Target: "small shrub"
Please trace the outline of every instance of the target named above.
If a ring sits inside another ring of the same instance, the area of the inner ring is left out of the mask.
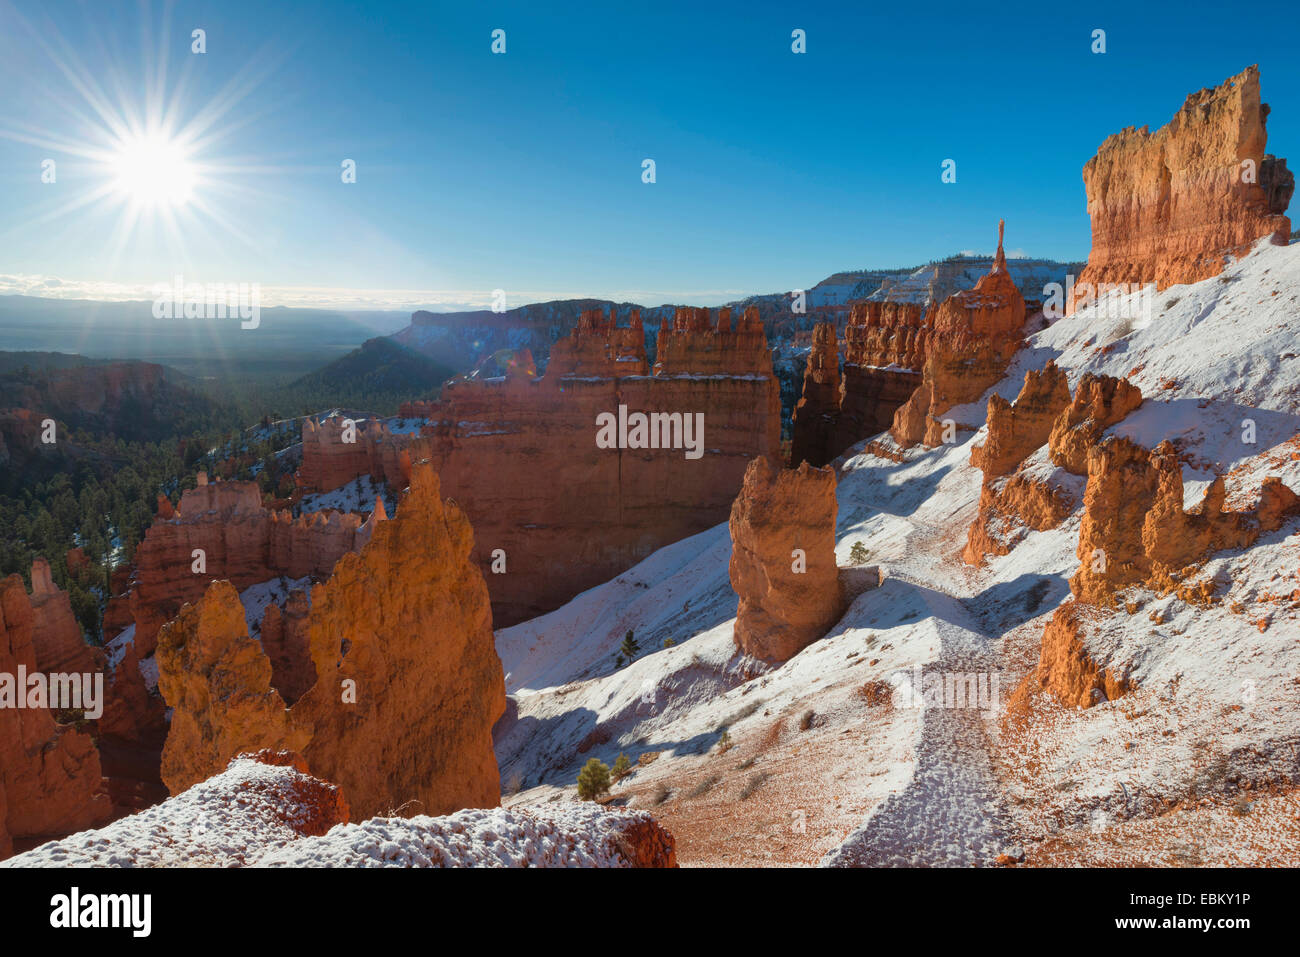
[[[630,773],[631,767],[631,763],[626,754],[620,753],[611,770],[613,781],[617,782]]]
[[[675,646],[676,642],[671,638],[665,638],[662,644],[661,648],[667,648]]]
[[[584,800],[593,800],[610,790],[610,768],[597,758],[591,758],[579,774],[577,781],[579,797]]]
[[[716,745],[719,755],[725,753],[733,746],[728,730],[724,729],[721,734]]]
[[[688,797],[693,798],[697,798],[702,796],[712,789],[716,785],[720,779],[720,775],[711,775],[698,784],[688,792]]]
[[[816,719],[816,714],[811,708],[803,713],[799,722],[799,727],[800,731],[806,731],[813,727]]]
[[[769,775],[764,772],[757,772],[749,778],[745,785],[740,793],[740,799],[745,800],[758,790],[765,782]]]
[[[660,783],[655,789],[652,796],[652,801],[653,805],[658,806],[663,804],[667,800],[671,793],[671,789],[665,784]]]
[[[862,542],[858,541],[853,544],[849,553],[850,564],[857,565],[864,563],[869,558],[869,551]]]

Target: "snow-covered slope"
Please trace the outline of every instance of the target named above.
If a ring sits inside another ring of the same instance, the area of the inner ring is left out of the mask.
[[[853,448],[839,463],[837,552],[841,566],[858,540],[885,571],[885,585],[859,597],[828,635],[777,669],[737,656],[731,637],[735,603],[727,578],[729,538],[725,524],[672,546],[549,615],[497,633],[512,700],[496,737],[503,779],[519,801],[565,800],[583,763],[593,755],[608,763],[626,752],[634,771],[614,788],[615,799],[647,807],[677,836],[683,863],[989,864],[1002,855],[1059,861],[1061,841],[1111,835],[1121,824],[1179,806],[1189,792],[1225,801],[1242,782],[1290,789],[1300,777],[1300,600],[1300,522],[1295,521],[1244,552],[1212,555],[1205,572],[1223,582],[1222,603],[1207,609],[1148,595],[1139,614],[1100,612],[1086,639],[1093,659],[1131,675],[1137,687],[1129,696],[1082,711],[1040,708],[1016,729],[1005,723],[1005,701],[1035,663],[1045,622],[1069,593],[1082,508],[1049,531],[1014,530],[1012,552],[976,569],[961,563],[960,551],[975,514],[983,475],[968,463],[972,445],[983,441],[986,397],[947,413],[965,426],[955,445],[911,451],[900,464]],[[1026,373],[1055,358],[1074,386],[1086,371],[1129,376],[1147,401],[1114,430],[1150,446],[1168,437],[1185,453],[1189,506],[1215,473],[1228,472],[1231,502],[1249,500],[1266,474],[1300,490],[1300,247],[1261,245],[1217,278],[1159,293],[1150,315],[1101,303],[1034,333],[994,391],[1014,400]],[[895,691],[912,683],[917,669],[995,676],[1002,694],[996,708],[916,708]],[[628,628],[644,650],[634,663],[616,670],[613,659]],[[1168,862],[1167,845],[1144,854],[1129,845],[1130,860]],[[1275,814],[1291,805],[1264,802],[1257,814]]]

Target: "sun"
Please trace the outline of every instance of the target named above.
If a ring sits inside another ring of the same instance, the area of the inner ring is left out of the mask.
[[[110,163],[113,175],[113,188],[121,197],[142,208],[170,208],[184,206],[192,198],[198,178],[197,168],[184,146],[177,140],[160,131],[125,137],[113,153]]]

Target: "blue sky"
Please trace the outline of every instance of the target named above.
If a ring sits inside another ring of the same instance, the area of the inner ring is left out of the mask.
[[[0,249],[0,291],[52,292],[49,276],[90,294],[169,281],[244,281],[284,291],[283,301],[457,306],[487,303],[493,288],[505,288],[509,303],[567,295],[713,304],[742,294],[805,287],[840,269],[913,265],[962,250],[992,250],[999,216],[1007,220],[1007,247],[1033,256],[1085,259],[1090,236],[1080,170],[1106,135],[1128,125],[1164,124],[1190,93],[1259,62],[1270,116],[1270,153],[1300,155],[1300,77],[1294,72],[1297,18],[1281,16],[1266,25],[1220,4],[1181,3],[1162,11],[1143,4],[961,4],[654,3],[644,4],[241,2],[151,3],[0,2]],[[106,177],[102,165],[74,153],[98,120],[78,87],[89,77],[115,108],[139,109],[165,51],[164,91],[177,96],[179,127],[235,85],[247,93],[218,113],[194,162],[203,173],[192,204],[179,211],[171,234],[153,212],[125,231],[120,196],[65,209]],[[1106,29],[1107,53],[1090,53],[1092,29]],[[957,160],[957,183],[940,183],[941,162]],[[206,30],[207,53],[190,53],[193,28]],[[807,54],[790,52],[794,28],[807,31]],[[357,161],[357,183],[339,180],[343,159]],[[506,54],[489,51],[494,28],[506,30]],[[57,182],[41,183],[41,161],[56,160]],[[644,158],[656,160],[657,183],[640,181]]]

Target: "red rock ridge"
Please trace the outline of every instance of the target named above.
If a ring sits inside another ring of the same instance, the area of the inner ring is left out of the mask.
[[[1156,283],[1159,288],[1201,280],[1219,274],[1228,255],[1240,255],[1255,241],[1267,235],[1284,242],[1291,229],[1285,214],[1295,183],[1284,162],[1265,153],[1267,105],[1261,104],[1258,67],[1252,66],[1218,86],[1191,94],[1169,123],[1152,133],[1146,128],[1128,128],[1109,137],[1082,170],[1092,228],[1092,249],[1078,286],[1114,283]]]

